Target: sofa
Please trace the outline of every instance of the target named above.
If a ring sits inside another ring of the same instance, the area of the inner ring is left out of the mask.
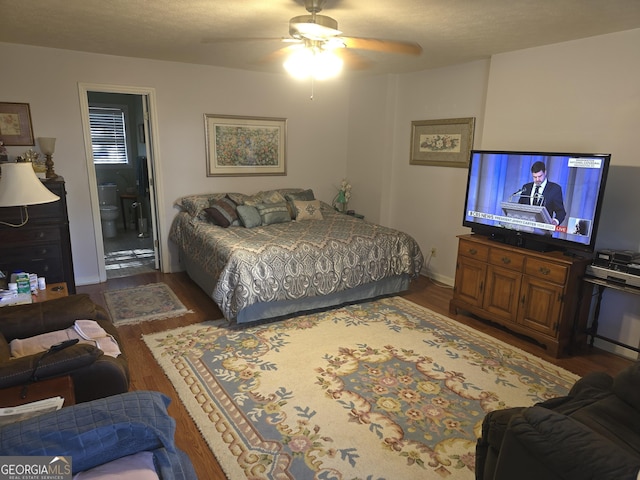
[[[555,480],[583,480],[587,479],[610,480],[640,479],[640,362],[636,362],[614,377],[602,372],[590,373],[579,380],[566,396],[549,400],[527,408],[513,408],[491,412],[484,418],[481,436],[476,445],[476,480],[532,480],[536,479]]]
[[[116,357],[107,355],[95,345],[79,343],[58,351],[28,355],[12,359],[10,345],[11,340],[31,338],[42,334],[64,330],[73,327],[76,320],[94,320],[117,344],[121,345],[118,333],[106,310],[92,301],[87,294],[78,294],[39,303],[0,307],[0,389],[27,384],[31,381],[69,375],[73,381],[76,404],[128,391],[129,385],[129,371],[126,357],[124,352]]]
[[[159,392],[145,391],[133,391],[64,408],[0,427],[0,456],[35,456],[59,458],[63,456],[66,466],[70,460],[72,473],[76,480],[120,479],[133,478],[140,480],[197,480],[191,461],[185,453],[176,447],[174,437],[176,422],[168,413],[169,398]]]

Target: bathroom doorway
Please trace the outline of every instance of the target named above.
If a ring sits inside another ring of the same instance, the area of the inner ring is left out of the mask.
[[[149,99],[146,93],[101,86],[85,86],[86,105],[82,106],[86,109],[85,141],[90,157],[89,161],[90,182],[96,193],[93,199],[98,208],[93,208],[100,281],[154,271],[160,269],[159,245],[157,231],[156,204],[152,142],[150,142]]]

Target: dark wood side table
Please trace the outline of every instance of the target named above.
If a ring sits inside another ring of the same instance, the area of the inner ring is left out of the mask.
[[[38,381],[27,385],[25,398],[22,398],[23,394],[24,386],[20,385],[3,389],[0,390],[0,407],[13,407],[53,397],[60,396],[64,398],[63,408],[75,404],[75,398],[73,382],[71,376],[64,376]]]

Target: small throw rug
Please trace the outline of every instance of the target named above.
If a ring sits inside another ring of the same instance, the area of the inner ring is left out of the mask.
[[[231,329],[221,322],[207,322],[144,336],[145,341],[166,373],[229,479],[474,479],[475,445],[486,412],[513,406],[525,406],[566,393],[578,376],[399,297],[395,297],[241,329]]]
[[[103,292],[105,300],[113,322],[117,326],[175,317],[191,312],[182,304],[170,287],[163,283],[154,283],[137,287]]]

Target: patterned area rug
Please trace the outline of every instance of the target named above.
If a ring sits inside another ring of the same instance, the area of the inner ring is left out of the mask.
[[[183,305],[171,289],[165,283],[154,283],[138,287],[104,292],[105,300],[113,322],[117,326],[175,317],[191,312]]]
[[[207,322],[143,337],[174,386],[229,479],[440,479],[474,479],[475,444],[485,413],[496,409],[527,405],[566,393],[578,376],[401,298],[396,297],[248,328],[231,330],[219,322]]]

